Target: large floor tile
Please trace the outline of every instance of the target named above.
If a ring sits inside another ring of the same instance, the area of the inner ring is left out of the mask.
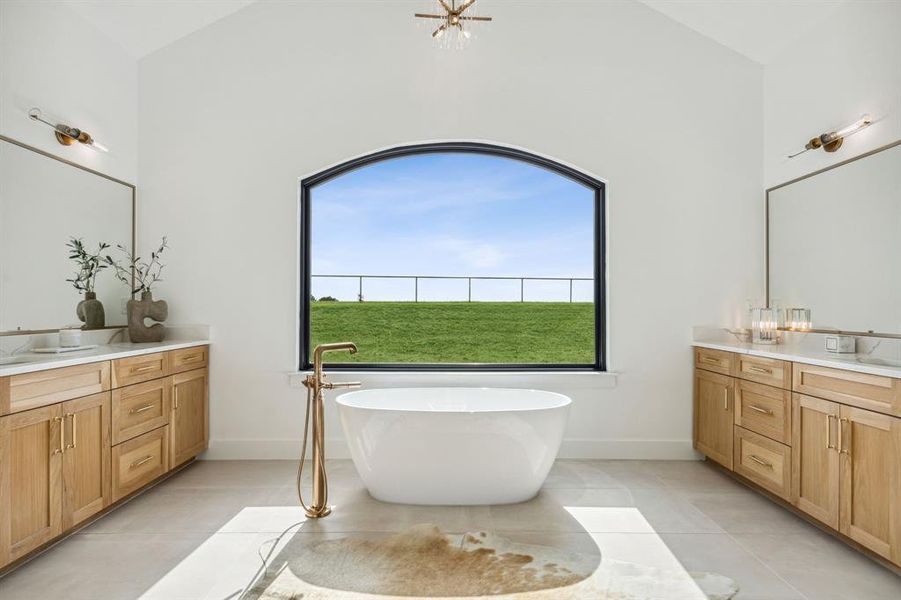
[[[740,585],[740,591],[735,600],[802,600],[803,596],[770,568],[726,534],[663,534],[659,537],[679,563],[688,571],[702,571],[718,573],[734,580]]]
[[[753,490],[746,488],[727,493],[721,492],[687,490],[683,489],[676,492],[725,531],[729,533],[766,533],[779,534],[798,533],[806,531],[814,527],[790,511],[766,498]]]
[[[0,580],[0,597],[4,600],[31,600],[57,598],[80,600],[114,599],[123,600],[138,598],[199,547],[209,536],[194,534],[152,535],[130,534],[76,534]]]
[[[190,488],[161,486],[142,495],[89,526],[85,532],[92,533],[214,533],[237,516],[245,507],[270,506],[279,501],[279,490],[260,487],[238,488],[214,487]]]
[[[761,560],[809,598],[819,600],[896,600],[901,597],[901,578],[828,534],[811,527],[809,531],[799,534],[780,535],[764,534],[738,534],[734,536],[737,542]]]
[[[649,469],[645,469],[642,461],[608,461],[586,460],[557,460],[553,466],[543,488],[652,488],[662,487],[663,483]]]

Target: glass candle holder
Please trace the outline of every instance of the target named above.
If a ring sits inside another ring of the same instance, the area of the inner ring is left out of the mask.
[[[752,336],[752,343],[773,344],[778,343],[778,333],[779,329],[782,325],[782,311],[777,308],[751,308]]]
[[[806,331],[810,330],[812,326],[811,315],[811,310],[808,308],[788,308],[785,315],[786,320],[785,324],[787,328],[799,331]]]

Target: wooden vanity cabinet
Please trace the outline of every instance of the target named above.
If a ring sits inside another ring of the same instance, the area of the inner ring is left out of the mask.
[[[901,379],[705,348],[695,348],[694,448],[751,484],[764,489],[876,555],[901,567],[901,383]],[[731,376],[724,375],[729,365]]]
[[[63,458],[63,500],[62,523],[63,530],[68,530],[107,507],[111,503],[110,490],[111,473],[110,468],[110,393],[106,392],[66,402],[62,406],[62,419],[64,447]]]
[[[841,533],[896,564],[901,564],[901,419],[850,406],[841,406],[838,444],[840,457],[839,528]]]
[[[159,479],[175,467],[195,457],[208,447],[208,346],[198,346],[0,378],[0,570],[59,537],[124,498]]]
[[[172,467],[179,465],[207,449],[209,436],[208,413],[208,370],[204,368],[177,374],[171,377],[172,399],[172,406],[170,420],[170,462]]]
[[[834,402],[795,393],[792,401],[793,423],[792,438],[793,454],[792,477],[792,502],[796,507],[835,530],[839,530],[839,454],[838,441],[840,405]]]
[[[109,506],[110,493],[109,392],[106,392],[5,417],[0,422],[0,547],[0,565],[15,560]]]
[[[696,368],[694,380],[694,448],[731,470],[733,463],[733,410],[734,380],[730,377]]]
[[[16,560],[60,534],[62,530],[62,479],[63,447],[62,405],[56,404],[0,418],[0,565]]]

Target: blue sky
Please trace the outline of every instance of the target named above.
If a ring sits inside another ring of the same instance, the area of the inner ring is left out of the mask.
[[[403,157],[376,163],[316,186],[312,191],[312,273],[318,274],[593,277],[593,190],[547,170],[514,160],[472,153],[438,153]],[[364,297],[373,301],[412,299],[412,281],[365,280]],[[420,282],[420,292],[430,300],[465,299],[466,282]],[[519,282],[474,282],[474,299],[497,300],[519,295]],[[313,278],[313,295],[331,294],[343,300],[355,298],[357,282]],[[528,300],[556,300],[569,284],[526,282]],[[574,294],[579,300],[590,300],[591,282],[575,283]]]

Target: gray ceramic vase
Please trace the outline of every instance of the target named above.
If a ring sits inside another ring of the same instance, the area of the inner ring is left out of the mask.
[[[104,308],[101,302],[97,300],[95,292],[86,292],[84,300],[80,301],[76,308],[77,317],[84,323],[81,329],[96,329],[105,327],[105,315]]]
[[[165,328],[160,321],[165,321],[168,315],[168,304],[162,300],[153,300],[152,292],[146,291],[141,294],[141,300],[128,300],[127,305],[128,329],[130,341],[134,343],[159,342],[163,340]],[[157,322],[149,327],[144,323],[147,317]]]

